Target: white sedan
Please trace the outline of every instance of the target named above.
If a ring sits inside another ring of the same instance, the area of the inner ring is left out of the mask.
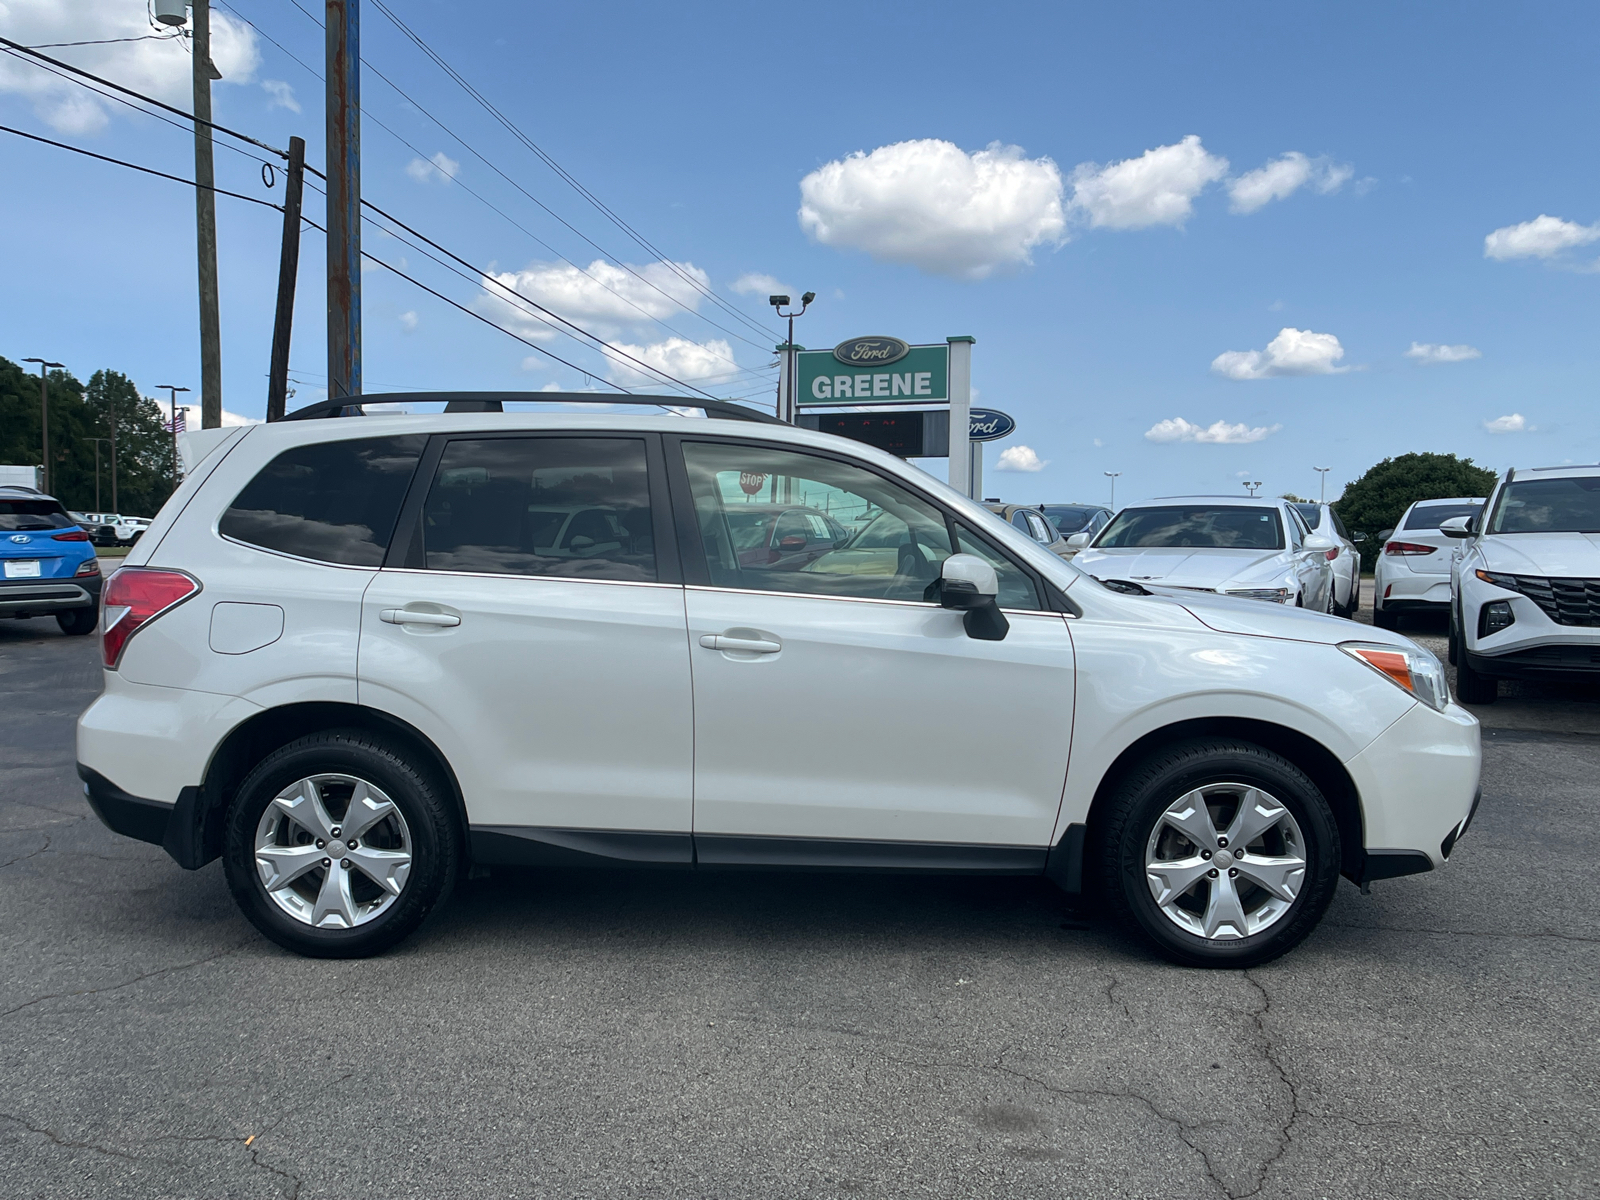
[[[1406,510],[1395,529],[1380,533],[1384,546],[1374,566],[1374,626],[1395,629],[1402,614],[1448,613],[1451,599],[1451,575],[1458,548],[1454,535],[1442,530],[1440,526],[1457,518],[1474,518],[1482,511],[1484,497],[1417,501]]]
[[[1311,531],[1293,505],[1279,498],[1197,497],[1164,497],[1124,507],[1073,562],[1102,581],[1117,581],[1141,587],[1210,592],[1332,613],[1336,603],[1330,559],[1337,556],[1338,543],[1324,533]]]
[[[1337,542],[1337,549],[1326,553],[1332,565],[1335,597],[1334,613],[1352,619],[1360,607],[1360,584],[1361,578],[1360,553],[1355,544],[1365,534],[1351,534],[1331,504],[1320,502],[1292,502],[1292,507],[1302,516],[1313,533],[1325,535]]]

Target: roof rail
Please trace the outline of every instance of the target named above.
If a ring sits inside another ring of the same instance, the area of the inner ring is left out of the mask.
[[[703,409],[710,418],[754,421],[758,423],[787,424],[770,415],[731,402],[674,396],[587,392],[413,392],[372,394],[324,400],[287,413],[281,420],[305,420],[367,415],[362,406],[371,403],[446,402],[445,413],[474,413],[503,412],[505,402],[613,404]]]

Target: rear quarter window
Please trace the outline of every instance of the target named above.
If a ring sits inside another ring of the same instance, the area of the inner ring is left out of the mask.
[[[382,564],[407,489],[427,439],[422,435],[347,440],[296,447],[277,456],[239,493],[221,519],[218,530],[226,537],[266,549],[333,564],[376,567]]]

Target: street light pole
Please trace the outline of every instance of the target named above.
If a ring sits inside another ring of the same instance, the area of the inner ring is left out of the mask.
[[[1106,471],[1102,473],[1107,476],[1111,482],[1110,507],[1115,510],[1115,479],[1120,476],[1121,472],[1114,472]]]
[[[1314,467],[1313,469],[1319,473],[1319,503],[1325,502],[1325,492],[1326,474],[1332,469],[1329,467]]]
[[[101,512],[100,467],[100,454],[99,445],[103,442],[110,442],[108,438],[91,437],[85,439],[95,444],[96,467],[95,474],[96,485],[95,500],[95,512]]]
[[[815,297],[815,292],[807,292],[802,296],[801,307],[798,311],[782,312],[783,306],[792,304],[788,295],[769,295],[769,301],[779,318],[788,318],[788,337],[784,348],[787,354],[786,386],[783,401],[783,411],[779,415],[780,419],[793,424],[797,418],[797,360],[794,339],[794,319],[804,314]]]
[[[1262,481],[1244,481],[1243,484],[1249,491],[1251,497],[1256,496],[1256,489],[1262,486]]]
[[[48,393],[47,370],[53,368],[63,368],[64,364],[37,358],[25,358],[24,362],[39,364],[40,374],[41,425],[42,470],[42,490],[47,493],[51,493],[51,477],[48,435]]]
[[[169,390],[171,411],[172,456],[175,489],[180,481],[179,476],[179,460],[176,419],[176,393],[181,392],[189,392],[190,388],[171,385],[156,385],[157,387]]]

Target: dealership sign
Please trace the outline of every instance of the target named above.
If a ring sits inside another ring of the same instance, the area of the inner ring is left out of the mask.
[[[946,403],[949,399],[949,344],[914,346],[892,337],[870,336],[850,339],[831,350],[797,352],[798,403],[802,407],[845,405]]]
[[[1016,429],[1016,422],[1012,417],[1000,411],[982,408],[972,408],[969,417],[969,440],[974,441],[987,441],[998,440],[1008,436]]]

